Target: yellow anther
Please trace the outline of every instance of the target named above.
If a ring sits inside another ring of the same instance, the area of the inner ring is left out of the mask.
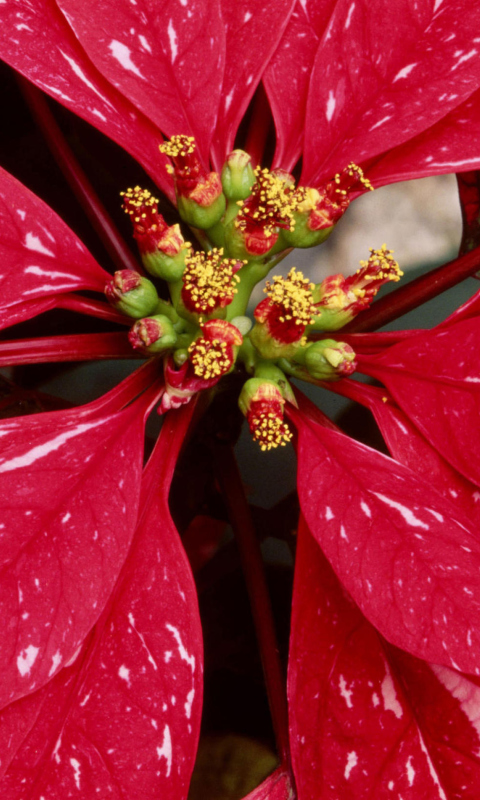
[[[388,249],[385,243],[379,250],[370,247],[370,254],[368,261],[360,261],[360,268],[355,275],[365,272],[363,276],[363,280],[377,280],[398,282],[404,273],[400,269],[398,264],[392,256],[393,251]]]
[[[183,277],[184,288],[189,300],[197,313],[206,313],[219,306],[223,307],[231,302],[238,290],[234,284],[240,280],[235,274],[240,262],[234,259],[223,259],[223,248],[214,248],[207,254],[202,252],[192,253],[187,256],[185,263],[185,271]]]
[[[294,320],[297,325],[308,325],[313,323],[317,311],[313,301],[312,292],[315,286],[305,278],[302,272],[293,267],[285,279],[281,276],[274,276],[272,283],[267,282],[264,290],[271,301],[282,308],[285,312],[280,321]]]
[[[256,413],[254,412],[249,415],[249,426],[254,440],[257,441],[263,451],[281,446],[285,446],[292,438],[293,434],[281,416],[279,416],[273,412],[263,410]]]
[[[176,158],[180,156],[185,157],[194,153],[196,145],[194,137],[183,135],[176,135],[159,145],[159,151],[171,158]]]
[[[200,378],[207,380],[220,377],[230,369],[232,362],[228,350],[228,344],[218,339],[208,340],[202,336],[190,345],[188,350],[195,375]]]

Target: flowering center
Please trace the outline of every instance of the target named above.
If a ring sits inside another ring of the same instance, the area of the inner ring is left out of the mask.
[[[292,438],[292,433],[283,418],[283,410],[281,402],[273,403],[270,401],[264,401],[261,400],[252,402],[247,417],[248,424],[253,438],[260,446],[263,451],[281,446],[285,446]]]
[[[273,282],[267,282],[264,290],[272,303],[281,307],[283,314],[278,318],[281,323],[292,321],[296,324],[304,327],[313,323],[317,311],[313,301],[312,292],[315,284],[309,282],[304,276],[302,272],[293,267],[285,278],[281,276],[273,276]]]
[[[235,221],[236,227],[242,230],[247,230],[262,227],[266,236],[272,236],[275,232],[275,228],[282,228],[293,231],[294,225],[293,213],[295,206],[290,188],[286,182],[268,170],[268,169],[255,168],[256,182],[253,186],[251,194],[245,201],[237,201],[241,209]]]
[[[124,192],[120,193],[123,198],[123,209],[130,217],[132,221],[134,229],[134,235],[141,235],[156,233],[162,234],[168,227],[163,218],[158,212],[158,200],[147,190],[138,186],[133,187]]]
[[[192,342],[189,348],[190,361],[192,365],[196,376],[205,380],[217,379],[229,371],[233,363],[232,359],[231,346],[226,342],[216,338],[210,339],[203,336]]]
[[[366,178],[362,169],[357,165],[352,162],[341,172],[335,175],[333,182],[333,193],[339,197],[339,199],[347,196],[353,191],[362,187],[367,191],[373,191],[374,189],[370,181]]]
[[[209,253],[199,252],[190,254],[185,261],[185,271],[183,277],[182,299],[187,309],[192,312],[207,314],[218,308],[223,308],[232,302],[233,298],[237,291],[235,284],[240,279],[235,274],[245,263],[234,259],[223,259],[223,249],[213,248]]]

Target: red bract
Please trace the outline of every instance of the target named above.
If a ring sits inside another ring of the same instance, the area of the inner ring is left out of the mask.
[[[0,524],[4,575],[0,597],[5,622],[0,650],[1,794],[8,800],[80,797],[186,799],[200,727],[203,657],[197,601],[191,570],[168,507],[170,486],[180,449],[204,408],[191,399],[202,390],[208,399],[227,397],[239,376],[248,377],[240,406],[264,451],[291,440],[297,430],[298,492],[303,515],[298,534],[288,685],[290,719],[254,529],[234,466],[219,443],[234,439],[235,415],[229,410],[201,439],[202,459],[209,440],[217,470],[211,494],[221,488],[245,561],[281,765],[247,800],[366,800],[372,798],[474,800],[479,774],[480,599],[478,384],[479,298],[474,298],[433,331],[341,336],[338,316],[351,319],[373,299],[372,270],[356,279],[333,280],[329,292],[293,270],[258,308],[277,307],[271,324],[259,314],[251,338],[247,295],[294,243],[303,248],[324,240],[358,192],[396,180],[480,167],[480,84],[479,9],[463,0],[369,0],[278,0],[120,0],[36,0],[0,6],[0,53],[17,71],[128,150],[172,201],[177,193],[180,217],[206,251],[215,248],[209,269],[198,269],[184,294],[185,255],[196,264],[178,226],[167,223],[176,247],[162,247],[163,223],[150,190],[125,189],[137,239],[147,236],[142,263],[154,281],[122,268],[114,285],[146,295],[122,306],[127,316],[77,291],[102,292],[110,277],[52,211],[7,173],[0,171],[0,328],[61,308],[157,334],[133,337],[143,354],[156,355],[108,394],[86,406],[0,422],[0,492],[5,513]],[[372,409],[394,461],[344,436],[323,414],[295,397],[286,376],[335,381],[355,366],[386,385],[386,390],[342,379],[336,389]],[[0,366],[134,357],[126,331],[52,335],[46,315],[44,337],[8,339],[0,344]],[[225,520],[214,519],[208,492],[199,502],[183,543],[197,571],[219,550]],[[461,181],[467,237],[464,251],[477,244],[478,192]],[[145,420],[155,405],[167,416],[142,475]],[[401,272],[385,246],[376,252],[378,285]],[[272,116],[278,133],[272,170],[258,168]],[[212,281],[218,264],[231,268],[230,282]],[[224,175],[218,175],[230,150],[242,144],[250,151],[231,154]],[[322,317],[334,339],[318,341]],[[171,300],[165,301],[158,278],[166,280]],[[301,158],[303,186],[294,188]],[[474,255],[463,274],[479,269]],[[90,188],[82,196],[94,207]]]
[[[401,797],[405,800],[416,800],[421,797],[443,800],[475,798],[480,775],[478,714],[480,709],[480,691],[476,683],[456,671],[419,661],[389,646],[366,620],[344,591],[305,524],[300,522],[295,579],[289,673],[289,691],[292,754],[299,800],[320,796],[323,800],[365,800],[372,797]]]

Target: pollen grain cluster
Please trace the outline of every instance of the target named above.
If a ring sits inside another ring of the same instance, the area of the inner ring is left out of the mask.
[[[283,316],[279,318],[281,322],[293,321],[298,325],[306,326],[313,323],[314,317],[317,312],[313,300],[312,292],[314,288],[314,284],[308,281],[304,276],[302,272],[293,267],[285,278],[281,276],[273,276],[273,282],[267,282],[264,291],[272,302],[284,310]]]
[[[201,314],[208,314],[216,308],[223,307],[231,303],[237,291],[235,284],[240,280],[235,273],[243,263],[236,260],[223,258],[223,248],[213,248],[209,253],[199,252],[192,252],[186,259],[183,280],[182,296],[188,309]]]
[[[143,189],[138,185],[119,194],[123,197],[123,209],[130,217],[135,228],[139,226],[146,229],[155,230],[157,226],[158,210],[158,199],[153,196],[147,189]]]
[[[189,350],[190,360],[196,376],[205,380],[217,379],[226,373],[230,369],[232,362],[229,345],[225,342],[218,339],[208,339],[204,337],[200,337],[190,345]]]
[[[180,157],[185,158],[189,155],[192,155],[195,151],[196,145],[194,137],[184,135],[184,134],[172,136],[170,140],[163,142],[159,147],[160,152],[173,159]]]
[[[236,226],[240,229],[244,229],[249,226],[262,227],[267,236],[273,235],[277,226],[289,230],[293,230],[295,225],[293,213],[296,207],[296,203],[292,192],[284,180],[265,168],[256,167],[255,172],[256,180],[249,198],[245,201],[238,201],[240,211],[235,221]]]
[[[259,445],[262,451],[269,450],[281,446],[285,446],[292,438],[292,433],[288,426],[284,421],[282,416],[280,416],[273,411],[265,408],[250,411],[248,418],[249,426],[253,438]]]

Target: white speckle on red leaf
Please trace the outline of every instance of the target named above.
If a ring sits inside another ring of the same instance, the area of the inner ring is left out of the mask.
[[[62,660],[62,658],[61,653],[57,650],[55,654],[53,655],[52,660],[52,664],[47,677],[51,677],[56,671]]]
[[[345,526],[341,525],[340,530],[340,537],[348,542],[349,540],[345,530]]]
[[[167,623],[166,627],[173,635],[177,643],[181,659],[187,662],[190,666],[192,670],[193,674],[195,670],[195,657],[188,654],[188,652],[184,646],[178,629],[171,625]]]
[[[417,62],[414,62],[401,69],[395,76],[392,82],[393,83],[394,83],[398,80],[399,80],[408,76],[413,69],[417,64]]]
[[[416,517],[412,510],[400,503],[380,493],[373,492],[374,495],[391,507],[399,511],[406,523],[412,527],[419,527],[428,530],[430,529],[428,525]]]
[[[65,432],[46,442],[31,449],[22,455],[13,458],[0,464],[0,473],[3,473],[27,466],[57,450],[70,439],[79,435],[86,431],[99,426],[99,424],[104,424],[103,420],[93,423],[87,423],[81,424],[69,431]]]
[[[168,778],[171,772],[172,760],[172,746],[170,730],[169,726],[165,725],[163,736],[163,741],[161,747],[156,747],[158,758],[160,759],[164,757],[167,763],[167,770],[166,773]]]
[[[74,773],[74,778],[77,789],[80,790],[80,776],[81,774],[80,763],[77,759],[73,758],[70,758],[70,763],[73,769]]]
[[[352,690],[347,688],[347,684],[343,675],[341,675],[339,679],[339,687],[341,695],[344,699],[348,708],[352,708],[353,704],[351,698],[352,694]]]
[[[362,511],[365,513],[368,518],[371,518],[372,516],[370,507],[369,507],[362,499],[360,503]]]
[[[185,712],[187,719],[189,719],[191,715],[193,701],[195,694],[195,690],[193,687],[190,692],[187,694],[187,698],[185,704]]]
[[[30,644],[30,645],[21,652],[17,658],[17,667],[19,672],[22,677],[29,674],[39,652],[39,648],[34,646]]]
[[[350,7],[348,11],[347,18],[345,24],[345,29],[347,29],[350,27],[352,15],[355,8],[355,1]]]
[[[327,521],[328,521],[334,518],[334,515],[330,507],[328,506],[327,505],[325,512],[325,517]]]
[[[109,47],[113,57],[116,59],[125,70],[133,72],[138,77],[145,80],[143,75],[131,59],[131,50],[124,44],[114,39],[110,42]]]
[[[415,771],[412,765],[412,756],[409,756],[406,763],[407,776],[410,788],[412,786],[414,781],[415,775]]]
[[[135,632],[139,638],[141,642],[143,647],[147,653],[148,659],[154,668],[154,671],[158,669],[157,665],[150,651],[145,642],[144,636],[139,632],[135,626],[135,620],[132,614],[130,612],[128,616],[130,625]]]
[[[177,35],[175,29],[174,29],[172,20],[169,20],[167,31],[169,38],[170,45],[172,56],[172,64],[175,62],[178,52]]]
[[[121,665],[118,671],[118,675],[122,680],[126,681],[129,687],[130,687],[130,671],[125,665]]]
[[[386,674],[381,685],[381,689],[385,710],[393,712],[397,718],[401,718],[403,715],[403,710],[401,705],[398,700],[395,688],[390,670],[386,662],[385,663]]]
[[[55,760],[57,764],[61,763],[61,756],[60,758],[59,751],[61,746],[62,740],[62,736],[60,735],[57,740],[52,756]]]
[[[357,765],[358,761],[357,755],[355,751],[353,751],[348,754],[347,761],[344,773],[344,776],[347,781],[350,777],[350,774],[353,768]]]
[[[326,106],[326,117],[328,122],[330,122],[333,116],[335,109],[336,104],[336,100],[334,94],[332,90],[330,90]]]

